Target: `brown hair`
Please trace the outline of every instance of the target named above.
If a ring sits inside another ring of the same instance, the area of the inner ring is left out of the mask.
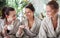
[[[7,14],[8,16],[10,11],[14,11],[15,9],[11,7],[3,7],[2,12],[2,19],[6,18],[6,16]]]
[[[31,3],[30,3],[24,8],[29,8],[30,10],[34,12],[35,10],[35,9]]]
[[[50,1],[50,3],[49,1],[47,5],[49,5],[54,9],[59,9],[59,4],[55,1]]]

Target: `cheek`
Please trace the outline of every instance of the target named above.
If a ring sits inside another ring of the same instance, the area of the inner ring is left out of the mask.
[[[27,12],[26,16],[30,16],[32,14],[28,13]]]
[[[28,13],[29,17],[31,14],[32,13]]]
[[[47,12],[47,15],[50,15],[50,12]]]
[[[33,17],[34,15],[32,12],[31,16]]]
[[[49,11],[48,10],[47,15],[51,15],[52,13],[53,12]]]
[[[26,16],[29,17],[33,17],[35,15],[32,13],[27,13]]]
[[[13,20],[17,19],[15,18],[17,17],[13,17]]]

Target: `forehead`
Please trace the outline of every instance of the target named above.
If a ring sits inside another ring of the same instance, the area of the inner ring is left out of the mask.
[[[28,8],[25,8],[25,12],[32,11]]]
[[[16,11],[9,11],[9,15],[13,15],[16,14]]]
[[[46,8],[46,10],[52,10],[51,6],[47,5]]]

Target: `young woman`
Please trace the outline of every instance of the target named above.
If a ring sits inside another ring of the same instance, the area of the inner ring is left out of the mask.
[[[26,16],[27,18],[21,22],[23,24],[21,25],[20,26],[16,35],[17,37],[24,38],[37,38],[38,37],[39,29],[41,24],[41,20],[34,16],[34,12],[35,10],[32,4],[30,2],[25,8]]]
[[[58,3],[55,1],[50,1],[47,5],[46,7],[47,17],[42,21],[40,30],[39,34],[39,38],[60,38],[60,15],[58,15],[59,7]]]
[[[2,18],[0,20],[0,26],[2,30],[1,31],[3,38],[16,38],[15,35],[20,24],[20,22],[16,17],[16,12],[14,8],[10,7],[4,7],[2,10]]]

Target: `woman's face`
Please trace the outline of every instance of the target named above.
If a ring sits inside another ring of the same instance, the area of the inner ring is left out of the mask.
[[[52,9],[51,6],[47,5],[46,8],[47,16],[52,17],[52,14],[53,16],[56,12],[55,11],[57,10]]]
[[[28,19],[32,18],[34,16],[34,12],[28,8],[26,8],[25,11],[27,18]]]
[[[16,19],[16,11],[11,11],[10,11],[8,16],[7,14],[7,21],[12,21]]]

